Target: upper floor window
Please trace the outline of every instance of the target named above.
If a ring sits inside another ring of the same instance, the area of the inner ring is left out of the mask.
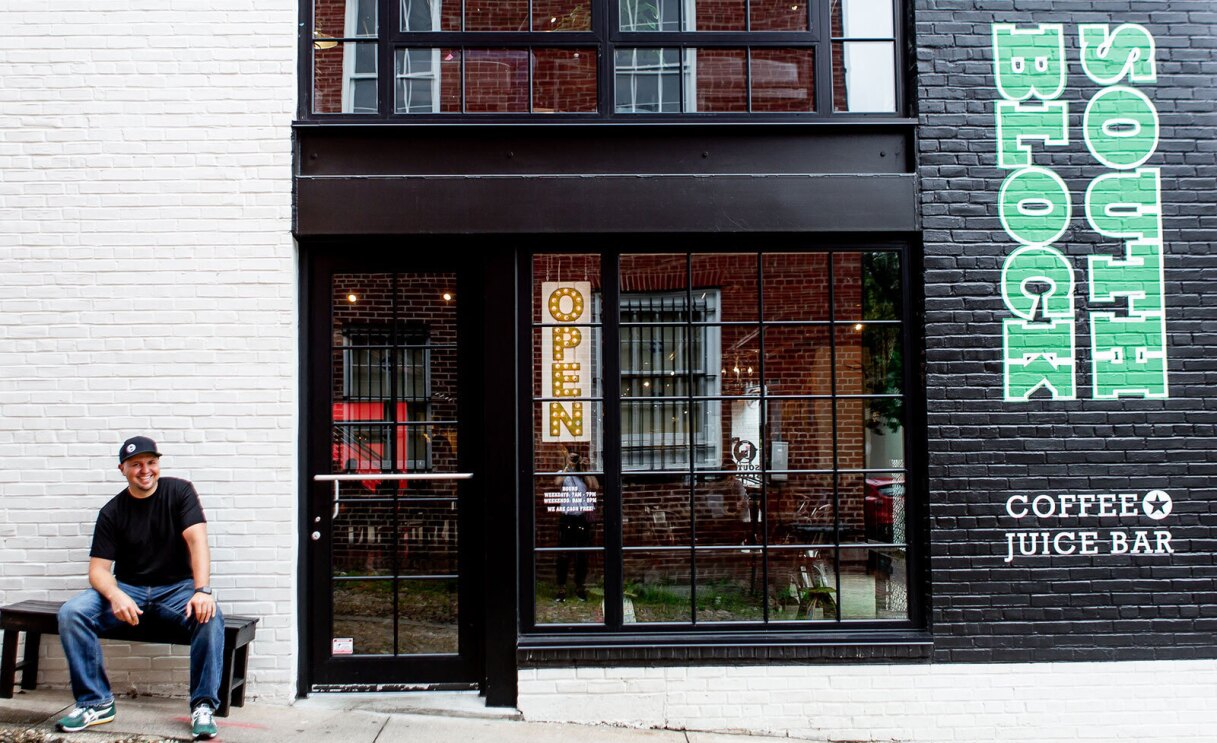
[[[306,115],[319,120],[406,120],[501,117],[542,119],[634,121],[661,118],[789,119],[863,114],[897,116],[904,109],[900,78],[900,0],[304,0],[309,78],[302,87]]]

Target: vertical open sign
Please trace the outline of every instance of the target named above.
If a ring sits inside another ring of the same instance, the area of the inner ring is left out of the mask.
[[[591,382],[593,333],[591,325],[593,299],[590,282],[543,282],[541,286],[542,340],[542,396],[546,399],[542,435],[542,442],[579,442],[592,440],[586,412],[587,403],[582,399],[588,396]]]

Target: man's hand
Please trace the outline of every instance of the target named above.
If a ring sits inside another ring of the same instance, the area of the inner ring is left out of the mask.
[[[215,602],[213,596],[207,594],[195,592],[186,606],[185,613],[186,619],[190,619],[193,615],[200,624],[207,624],[215,615]]]
[[[139,617],[143,612],[138,606],[125,592],[116,589],[113,594],[111,600],[111,609],[114,615],[121,621],[133,626],[139,625]]]

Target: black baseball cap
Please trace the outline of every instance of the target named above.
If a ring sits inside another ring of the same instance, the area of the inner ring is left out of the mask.
[[[150,438],[143,436],[136,436],[126,440],[122,445],[119,451],[119,463],[121,464],[130,458],[138,454],[149,453],[154,455],[160,458],[161,454],[158,450],[156,442]]]

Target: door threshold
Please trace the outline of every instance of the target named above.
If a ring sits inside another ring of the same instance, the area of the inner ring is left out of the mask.
[[[333,684],[335,685],[312,685],[309,697],[296,700],[295,705],[307,708],[399,714],[499,719],[522,719],[522,715],[517,709],[509,707],[488,707],[475,685],[453,684]]]

